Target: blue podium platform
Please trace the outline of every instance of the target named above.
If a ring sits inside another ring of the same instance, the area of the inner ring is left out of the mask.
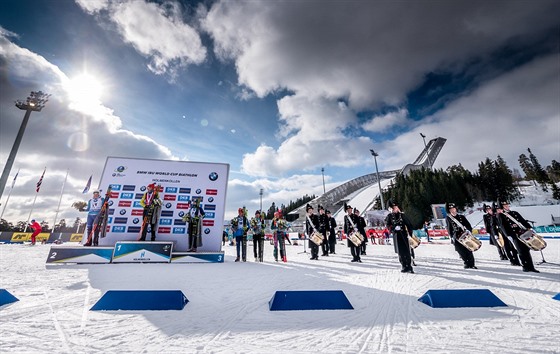
[[[556,300],[560,301],[560,293],[559,293],[554,296],[553,297],[554,300]]]
[[[88,264],[103,264],[110,263],[112,258],[114,247],[88,247],[80,246],[76,247],[60,246],[52,246],[48,255],[46,263],[49,264],[49,263],[53,264],[57,263],[61,264],[65,263]]]
[[[171,263],[224,263],[224,251],[221,252],[173,252],[172,254]]]
[[[169,263],[171,260],[171,255],[173,247],[173,242],[144,242],[122,241],[118,241],[115,245],[112,260],[113,263]]]
[[[447,289],[445,290],[429,290],[421,297],[417,300],[423,303],[434,308],[449,308],[472,307],[506,307],[508,306],[488,289]]]
[[[313,291],[276,291],[275,293],[269,302],[269,307],[270,311],[312,310],[353,310],[353,307],[342,290],[315,290]]]
[[[90,310],[95,311],[138,310],[136,311],[153,310],[182,310],[188,302],[186,296],[179,290],[109,290],[102,296]]]
[[[5,289],[0,289],[0,306],[1,306],[12,303],[20,300],[18,299]]]

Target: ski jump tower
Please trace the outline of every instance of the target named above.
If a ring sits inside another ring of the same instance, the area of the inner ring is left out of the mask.
[[[348,201],[352,195],[372,185],[377,184],[377,173],[371,173],[351,180],[327,192],[313,200],[310,204],[317,205],[321,205],[333,212],[333,215],[337,214],[343,206],[344,202]],[[430,140],[420,154],[413,163],[405,165],[402,169],[379,172],[379,179],[382,181],[396,177],[398,173],[403,173],[407,175],[413,170],[424,168],[431,168],[447,139],[438,136],[437,138]],[[305,220],[305,204],[288,214],[288,219],[292,221],[295,220]],[[373,202],[359,209],[362,213],[372,208]],[[374,200],[376,196],[371,196],[370,200]]]

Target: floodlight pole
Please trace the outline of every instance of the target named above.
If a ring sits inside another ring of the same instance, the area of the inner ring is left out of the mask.
[[[379,174],[378,169],[377,160],[376,162],[376,157],[379,156],[373,149],[370,149],[370,151],[372,155],[374,158],[376,170],[377,179],[380,196],[381,206],[381,210],[385,210],[385,205],[381,187]]]
[[[263,189],[261,188],[259,193],[260,197],[260,209],[261,215],[263,211],[262,210],[262,203]]]
[[[325,186],[324,172],[324,168],[321,168],[322,176],[323,186],[324,194],[326,193]]]
[[[37,92],[33,91],[25,102],[19,100],[15,102],[16,107],[26,111],[22,122],[8,158],[2,174],[0,178],[0,201],[2,196],[5,186],[16,156],[30,116],[32,111],[40,112],[47,102],[50,95],[39,91]]]

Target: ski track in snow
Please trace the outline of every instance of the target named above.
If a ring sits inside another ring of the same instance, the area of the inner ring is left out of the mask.
[[[0,287],[8,290],[21,301],[0,307],[0,353],[323,353],[560,353],[560,302],[551,298],[560,291],[560,267],[551,263],[560,263],[560,240],[546,240],[549,244],[545,252],[549,264],[539,265],[540,253],[532,252],[534,263],[542,274],[524,273],[520,269],[498,259],[496,249],[486,242],[475,254],[478,270],[464,270],[461,261],[451,245],[423,244],[416,250],[416,274],[402,274],[393,246],[369,245],[362,264],[351,263],[349,251],[345,244],[337,244],[337,254],[311,261],[309,251],[302,254],[303,246],[288,246],[288,263],[273,262],[271,245],[265,244],[265,263],[234,263],[235,247],[225,246],[226,262],[222,264],[135,264],[46,266],[45,262],[50,246],[0,245]],[[182,311],[88,311],[104,292],[111,289],[180,289],[190,301]],[[317,311],[269,311],[268,302],[276,290],[343,290],[355,310]],[[483,308],[434,309],[416,300],[430,289],[461,289],[484,288],[493,291],[509,307]]]

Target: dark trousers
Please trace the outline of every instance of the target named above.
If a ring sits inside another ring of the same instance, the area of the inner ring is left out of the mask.
[[[337,240],[336,235],[335,233],[331,231],[328,239],[329,249],[329,253],[335,254],[335,248]]]
[[[321,232],[324,238],[322,244],[321,243],[322,255],[324,256],[328,256],[329,252],[329,244],[328,240],[327,231],[323,231],[325,232]]]
[[[517,250],[515,248],[513,244],[509,239],[509,238],[505,237],[504,240],[504,248],[503,250],[507,258],[510,260],[511,264],[515,264],[519,265],[520,263]],[[530,252],[529,255],[530,257]]]
[[[362,255],[366,255],[367,238],[365,235],[366,234],[363,234],[364,238],[364,240],[361,245],[360,247],[361,249],[361,253]]]
[[[398,232],[394,238],[394,242],[396,242],[396,246],[397,252],[399,256],[399,261],[401,264],[403,270],[412,269],[411,262],[411,252],[410,245],[408,240],[408,236],[404,233]]]
[[[535,269],[534,266],[531,254],[530,253],[530,248],[517,237],[515,235],[513,238],[513,242],[518,251],[521,264],[524,270],[531,270]]]
[[[246,261],[246,256],[247,246],[246,248],[247,242],[247,238],[244,234],[243,236],[236,236],[236,244],[237,258],[239,259],[241,254],[242,261]]]
[[[253,250],[255,259],[256,259],[260,262],[264,261],[263,260],[264,246],[264,235],[262,234],[254,234],[253,237]]]
[[[460,256],[463,261],[465,266],[468,267],[474,267],[475,265],[475,261],[474,256],[472,251],[470,251],[459,242],[459,241],[455,240],[454,245],[456,251]]]
[[[351,253],[353,257],[353,261],[357,261],[362,259],[360,257],[361,251],[361,244],[360,246],[356,246],[352,243],[351,242],[350,247]]]
[[[318,259],[319,250],[319,246],[314,243],[315,242],[309,241],[309,246],[311,253],[311,258],[314,259]]]
[[[150,226],[151,232],[151,241],[155,241],[156,237],[156,224],[146,224],[143,229],[142,231],[142,235],[140,239],[140,241],[145,241],[148,229],[148,226]]]

